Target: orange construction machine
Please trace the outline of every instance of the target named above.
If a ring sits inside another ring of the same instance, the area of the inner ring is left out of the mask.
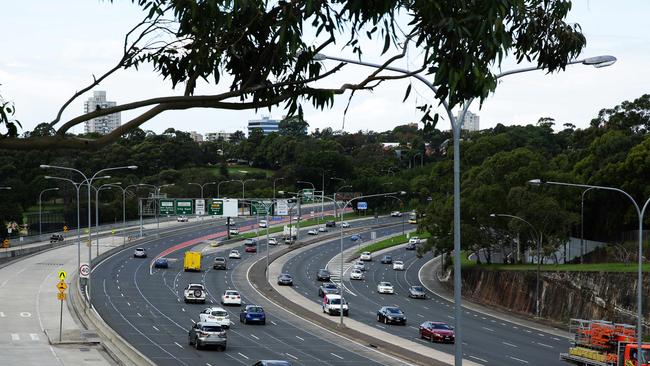
[[[570,324],[570,332],[574,335],[573,347],[570,348],[568,353],[560,353],[560,359],[576,365],[589,366],[650,366],[650,344],[642,343],[643,357],[643,363],[638,363],[637,341],[636,330],[634,326],[626,324],[619,324],[601,320],[593,320],[571,319]]]

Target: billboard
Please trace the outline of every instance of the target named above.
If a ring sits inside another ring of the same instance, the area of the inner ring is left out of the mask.
[[[198,215],[205,215],[205,200],[203,199],[196,199],[195,202],[195,213]]]
[[[284,199],[282,200],[278,200],[277,199],[275,209],[276,207],[275,214],[277,215],[284,216],[289,215],[289,205],[288,200]]]
[[[176,202],[176,214],[179,215],[190,215],[193,213],[192,206],[192,200],[190,199],[177,199]]]
[[[361,201],[357,203],[357,209],[360,210],[367,210],[368,208],[367,202],[363,202]]]
[[[238,200],[234,199],[211,199],[208,209],[210,215],[235,217],[238,216]]]

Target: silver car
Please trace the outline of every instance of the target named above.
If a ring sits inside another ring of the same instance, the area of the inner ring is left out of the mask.
[[[225,351],[227,343],[227,339],[226,332],[223,327],[216,323],[199,322],[194,324],[188,333],[188,341],[190,346],[194,345],[197,350],[204,346],[215,346],[220,351]]]
[[[408,292],[408,296],[411,298],[419,298],[423,299],[426,298],[426,293],[423,287],[421,286],[416,285],[414,286],[410,286]]]

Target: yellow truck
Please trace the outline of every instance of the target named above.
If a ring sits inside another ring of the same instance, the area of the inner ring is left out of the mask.
[[[201,271],[201,252],[189,251],[188,251],[184,253],[184,271]]]

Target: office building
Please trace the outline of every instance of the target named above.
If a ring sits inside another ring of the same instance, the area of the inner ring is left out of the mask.
[[[199,143],[203,142],[203,135],[195,131],[191,131],[190,133],[189,131],[190,136],[195,142]]]
[[[270,118],[270,116],[263,116],[262,119],[256,120],[248,120],[248,135],[249,137],[253,129],[261,129],[264,135],[268,135],[274,132],[278,133],[279,129],[280,120],[275,120]]]
[[[481,118],[477,115],[469,111],[467,111],[465,117],[465,118],[462,124],[462,129],[467,131],[474,132],[479,131],[480,129],[479,123]],[[460,112],[461,114],[460,110],[457,116],[457,120],[460,121]]]
[[[121,113],[113,113],[115,114],[106,115],[94,118],[85,122],[84,133],[98,133],[104,135],[109,133],[121,125]],[[93,96],[84,102],[84,113],[88,113],[93,112],[98,109],[104,109],[116,106],[116,102],[106,100],[106,91],[94,91]]]
[[[220,140],[227,141],[229,141],[234,133],[232,132],[226,132],[222,130],[222,131],[206,133],[205,138],[206,141],[212,142]]]

